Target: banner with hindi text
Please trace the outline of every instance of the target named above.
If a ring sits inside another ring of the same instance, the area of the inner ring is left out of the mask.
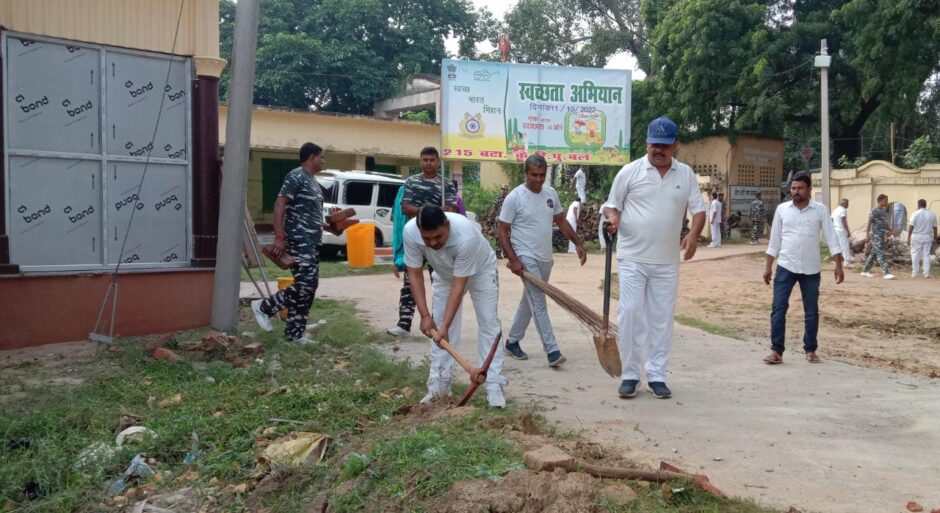
[[[457,60],[445,60],[442,65],[441,108],[442,156],[449,160],[487,160],[520,162],[532,154],[542,154],[549,163],[571,163],[593,165],[621,165],[630,161],[631,71]]]

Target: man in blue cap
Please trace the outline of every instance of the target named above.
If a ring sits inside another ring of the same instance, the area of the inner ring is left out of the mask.
[[[696,251],[698,238],[704,225],[706,208],[693,169],[672,157],[678,149],[677,126],[671,120],[661,117],[652,121],[648,127],[646,155],[624,166],[615,177],[603,213],[608,233],[617,234],[617,254],[620,291],[619,314],[619,343],[622,365],[621,384],[617,393],[623,398],[635,398],[644,356],[648,388],[658,398],[665,399],[672,396],[667,384],[666,370],[672,346],[673,320],[678,284],[680,249],[684,260],[692,259]],[[691,229],[676,246],[687,211],[692,215]]]

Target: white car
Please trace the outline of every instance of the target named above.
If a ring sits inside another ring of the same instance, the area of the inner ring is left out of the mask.
[[[375,224],[375,247],[390,246],[392,241],[392,211],[399,188],[403,185],[405,180],[397,175],[363,171],[324,170],[316,175],[324,196],[324,214],[328,214],[347,208],[354,208],[358,214],[354,217],[362,222]],[[332,259],[340,250],[344,250],[346,245],[346,233],[337,236],[324,231],[322,239],[321,256]]]

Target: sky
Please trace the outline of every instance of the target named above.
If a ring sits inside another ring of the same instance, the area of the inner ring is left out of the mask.
[[[612,56],[605,67],[609,69],[623,69],[632,70],[632,79],[638,79],[645,78],[643,72],[638,70],[635,59],[629,53],[624,52]],[[501,20],[503,16],[517,1],[515,0],[471,0],[474,6],[487,8],[496,18]],[[456,41],[452,40],[448,40],[445,45],[450,52],[456,53],[457,49]],[[478,49],[488,51],[493,50],[492,45],[486,44]]]

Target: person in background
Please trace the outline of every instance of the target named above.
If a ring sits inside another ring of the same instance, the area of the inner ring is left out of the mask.
[[[574,175],[574,182],[577,195],[581,204],[586,204],[586,192],[587,176],[583,166],[578,168],[577,172]]]
[[[849,206],[849,200],[843,198],[840,202],[839,206],[834,209],[831,216],[832,221],[836,235],[840,241],[845,267],[851,266],[853,262],[850,240],[850,230],[847,221],[847,210]]]
[[[911,249],[912,267],[912,278],[917,276],[918,271],[922,271],[924,278],[930,278],[930,271],[931,263],[930,259],[932,243],[937,237],[937,216],[926,208],[927,204],[926,199],[919,199],[917,203],[918,209],[911,215],[908,232],[908,243]]]
[[[580,215],[580,201],[573,201],[569,206],[566,213],[566,220],[573,230],[577,233]],[[568,253],[573,254],[577,253],[576,245],[571,241],[568,242]]]
[[[821,272],[819,237],[821,231],[835,262],[834,274],[837,285],[844,280],[843,262],[840,242],[836,236],[826,206],[810,199],[812,194],[810,177],[802,172],[792,177],[790,188],[791,200],[778,205],[773,218],[763,277],[765,284],[771,284],[773,262],[777,260],[777,272],[773,279],[773,297],[771,317],[771,352],[763,361],[768,364],[782,364],[785,346],[786,316],[793,287],[799,282],[804,311],[804,331],[803,344],[806,360],[811,363],[821,363],[816,353],[819,318],[818,302]]]
[[[455,204],[456,212],[462,215],[466,216],[466,209],[464,204],[462,198],[458,183],[456,179],[453,179],[453,185],[455,192]]]
[[[495,241],[495,254],[497,259],[501,259],[506,258],[498,241],[498,217],[505,199],[509,192],[509,188],[507,184],[503,184],[500,188],[500,192],[494,199],[493,205],[490,211],[487,215],[488,222],[491,224],[487,235]]]
[[[749,218],[751,225],[750,245],[755,245],[759,243],[759,238],[764,234],[764,219],[766,215],[766,208],[762,198],[761,192],[757,192],[754,199],[750,205]]]
[[[719,192],[718,199],[721,205],[720,232],[721,232],[722,240],[730,239],[730,227],[728,222],[729,214],[729,210],[728,205],[725,201],[724,194]]]
[[[871,244],[871,250],[866,261],[861,274],[864,277],[873,277],[870,271],[876,259],[880,265],[883,271],[883,279],[888,280],[892,280],[896,277],[889,272],[889,265],[885,253],[886,240],[889,235],[894,236],[894,231],[890,228],[887,209],[888,203],[888,196],[884,194],[880,194],[877,198],[878,206],[871,211],[869,215],[868,232],[868,238]]]
[[[721,244],[722,236],[720,227],[721,221],[721,213],[722,205],[718,198],[718,192],[712,192],[711,195],[712,200],[709,206],[708,217],[710,227],[711,241],[708,247],[715,248],[719,247]]]

